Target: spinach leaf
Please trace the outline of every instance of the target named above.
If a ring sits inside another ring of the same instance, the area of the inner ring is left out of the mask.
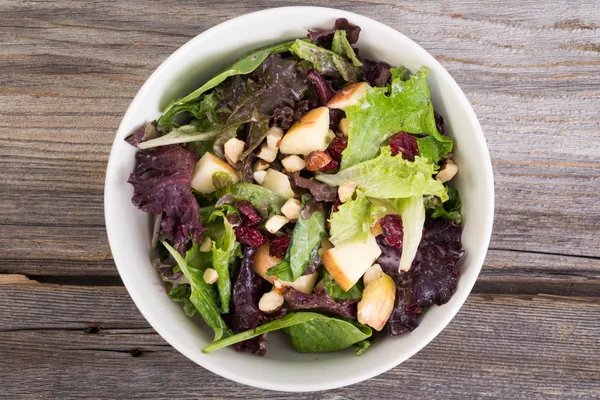
[[[303,209],[313,208],[313,211],[309,218],[305,218],[306,214],[302,212],[295,225],[286,254],[283,260],[265,272],[269,276],[276,276],[280,279],[286,281],[294,281],[300,277],[308,266],[318,257],[318,250],[321,244],[321,240],[326,233],[325,224],[325,215],[321,204],[310,201],[311,196],[307,195],[302,197],[303,203]]]
[[[311,43],[297,39],[290,48],[292,52],[302,59],[311,62],[315,69],[323,74],[330,75],[341,75],[344,80],[350,82],[356,82],[360,72],[350,63],[346,61],[343,57],[336,53]]]
[[[296,350],[303,352],[314,352],[333,351],[346,348],[371,336],[372,332],[370,328],[353,324],[344,320],[328,317],[314,312],[298,312],[288,314],[282,318],[226,338],[214,342],[203,349],[206,354],[220,349],[261,335],[273,331],[285,329],[290,335]],[[301,328],[306,324],[310,324],[307,328]],[[314,338],[307,335],[315,335]]]
[[[429,212],[430,217],[435,219],[440,218],[454,221],[458,224],[462,223],[461,207],[462,205],[460,197],[458,190],[452,187],[448,187],[448,194],[449,198],[446,202],[441,205],[437,205],[433,210]]]
[[[267,135],[269,131],[269,120],[265,118],[265,120],[257,122],[251,122],[248,131],[248,135],[246,141],[246,145],[247,147],[242,156],[242,158],[245,158],[251,153],[263,142]]]
[[[358,300],[362,298],[362,293],[364,289],[363,284],[361,279],[351,288],[347,291],[345,291],[340,287],[329,273],[325,269],[324,271],[322,283],[323,287],[326,291],[333,299],[337,301],[350,300]]]
[[[356,356],[360,356],[361,355],[370,347],[371,343],[371,341],[369,340],[364,340],[360,342],[359,342],[354,345],[355,349],[354,355]]]
[[[341,56],[345,56],[349,58],[352,62],[355,67],[359,67],[363,65],[358,59],[352,47],[347,38],[347,34],[345,30],[336,30],[333,38],[332,45],[332,51],[336,53]]]
[[[231,289],[230,266],[236,261],[236,257],[241,257],[241,247],[236,238],[233,227],[226,217],[232,213],[238,213],[230,210],[234,207],[227,206],[223,206],[215,209],[210,215],[207,221],[203,221],[207,229],[204,235],[212,238],[212,267],[217,271],[218,275],[217,286],[221,303],[221,312],[225,314],[229,313],[229,309],[231,296]]]
[[[451,138],[444,136],[437,131],[433,107],[431,102],[429,88],[427,84],[428,68],[423,67],[416,74],[405,81],[401,79],[399,73],[395,72],[396,78],[388,88],[382,88],[376,87],[368,90],[365,98],[358,105],[347,107],[345,111],[349,124],[348,145],[342,154],[341,168],[345,169],[362,162],[371,159],[377,155],[383,143],[393,135],[400,131],[416,134],[426,134],[432,138],[417,138],[420,153],[422,157],[426,157],[435,163],[452,150],[453,142]]]
[[[191,289],[190,301],[198,311],[206,323],[213,328],[215,335],[214,340],[220,340],[223,336],[230,337],[232,333],[221,316],[216,301],[216,294],[214,288],[205,282],[202,275],[202,270],[194,267],[187,262],[187,254],[185,259],[163,239],[162,243],[176,261],[178,265],[190,283]]]
[[[301,324],[297,324],[289,327],[285,330],[290,336],[292,344],[297,351],[303,353],[317,353],[338,351],[349,347],[372,336],[372,330],[368,327],[360,324],[356,324],[342,319],[322,317],[309,320]]]
[[[275,193],[270,190],[258,185],[249,183],[238,183],[217,192],[217,196],[221,198],[226,195],[231,199],[231,202],[235,202],[243,200],[249,201],[261,214],[264,219],[279,213],[286,200],[285,198]]]
[[[164,111],[163,115],[159,121],[159,126],[169,125],[173,118],[183,110],[188,111],[193,107],[188,104],[193,102],[210,89],[214,88],[229,77],[239,75],[247,74],[253,72],[270,54],[286,52],[290,50],[290,46],[295,42],[287,42],[264,47],[253,51],[243,56],[228,68],[223,71],[211,79],[199,88],[186,96],[171,103]]]

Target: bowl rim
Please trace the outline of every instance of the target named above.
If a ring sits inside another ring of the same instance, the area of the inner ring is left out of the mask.
[[[354,384],[377,376],[397,366],[421,350],[438,336],[459,311],[470,294],[483,265],[491,237],[494,214],[494,186],[491,160],[488,147],[480,124],[472,107],[465,94],[446,69],[430,53],[404,34],[381,22],[357,13],[329,7],[303,6],[285,6],[265,9],[241,15],[227,20],[199,33],[185,43],[163,61],[143,84],[129,105],[122,119],[112,144],[105,179],[104,202],[105,223],[109,244],[115,265],[126,289],[139,311],[158,334],[180,353],[195,363],[206,369],[227,379],[250,386],[262,389],[291,392],[308,392],[334,389]],[[361,374],[356,374],[350,377],[341,377],[333,383],[274,383],[264,379],[254,379],[239,375],[234,371],[222,367],[216,364],[194,358],[174,334],[160,324],[160,318],[153,313],[137,295],[132,282],[133,278],[119,261],[120,257],[114,250],[117,246],[111,237],[118,224],[109,220],[112,208],[110,188],[116,171],[115,148],[119,139],[119,133],[127,122],[130,110],[145,97],[150,88],[162,73],[184,53],[202,36],[227,31],[239,24],[254,18],[268,16],[277,17],[281,14],[300,10],[318,13],[323,11],[355,21],[362,20],[377,25],[389,35],[395,35],[413,43],[416,48],[432,58],[430,67],[435,65],[443,80],[449,85],[457,96],[472,125],[473,131],[483,145],[483,156],[485,163],[481,166],[481,173],[486,176],[485,194],[490,200],[485,206],[485,220],[479,222],[483,228],[480,233],[486,248],[471,264],[478,266],[477,274],[468,287],[459,294],[458,290],[453,296],[459,296],[459,306],[443,315],[435,328],[429,331],[427,340],[423,340],[404,355],[370,367]]]

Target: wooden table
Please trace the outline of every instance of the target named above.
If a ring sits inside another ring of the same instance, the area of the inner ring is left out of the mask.
[[[412,398],[434,399],[505,398],[600,398],[600,17],[598,0],[545,2],[541,0],[489,2],[452,0],[448,1],[336,0],[327,4],[363,14],[398,29],[422,45],[450,71],[472,103],[486,134],[494,166],[496,190],[496,220],[486,263],[472,295],[452,323],[425,349],[392,371],[352,387],[321,393],[292,396],[313,399]],[[0,397],[17,398],[266,398],[290,398],[289,394],[262,391],[225,380],[192,363],[162,340],[139,314],[117,275],[106,239],[103,216],[103,180],[111,143],[121,118],[141,84],[168,55],[197,34],[232,17],[263,8],[299,4],[285,1],[209,1],[39,2],[1,0],[0,5],[0,367]]]

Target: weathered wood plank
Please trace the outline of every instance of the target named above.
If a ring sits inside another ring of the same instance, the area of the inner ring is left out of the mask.
[[[280,394],[243,387],[220,378],[195,365],[174,350],[149,328],[123,289],[118,287],[66,287],[5,280],[0,286],[0,366],[3,373],[3,395],[21,397],[168,398],[289,398],[290,394]],[[419,354],[395,369],[372,380],[349,388],[316,394],[294,395],[294,398],[446,398],[593,398],[600,395],[600,342],[598,337],[600,304],[597,299],[538,296],[502,296],[472,295],[456,318],[445,331]]]

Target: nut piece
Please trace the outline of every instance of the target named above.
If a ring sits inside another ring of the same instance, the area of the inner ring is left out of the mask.
[[[279,149],[279,146],[281,141],[283,137],[283,131],[281,128],[277,127],[273,127],[269,129],[269,130],[266,137],[267,147],[273,149]]]
[[[339,128],[342,133],[345,137],[348,137],[349,127],[349,121],[347,118],[343,118],[341,120],[340,119]]]
[[[206,237],[203,241],[199,248],[199,251],[202,252],[210,252],[212,249],[212,241],[210,237]]]
[[[447,182],[451,180],[457,173],[458,171],[458,167],[452,160],[448,159],[444,164],[441,169],[438,173],[436,177],[438,179],[442,182]]]
[[[262,171],[267,170],[270,166],[269,162],[267,162],[261,159],[258,159],[253,166],[253,171]]]
[[[281,208],[282,214],[291,221],[297,220],[300,214],[302,206],[300,201],[296,199],[290,198],[286,202]]]
[[[283,305],[284,301],[284,297],[279,293],[275,290],[273,290],[264,294],[259,301],[258,308],[262,311],[266,313],[271,313],[276,311]]]
[[[226,160],[232,165],[236,165],[240,160],[244,150],[245,146],[245,142],[236,138],[231,138],[225,143],[224,148],[224,152]]]
[[[378,221],[373,225],[371,226],[370,230],[371,234],[375,237],[381,235],[383,232],[381,225],[379,221]]]
[[[314,151],[307,155],[305,161],[306,165],[306,169],[312,172],[318,171],[330,163],[332,159],[330,155],[324,151]]]
[[[287,172],[295,172],[300,171],[306,167],[306,164],[304,160],[300,157],[296,155],[292,155],[282,159],[281,162],[284,168]]]
[[[265,229],[269,232],[273,234],[280,230],[283,226],[289,222],[290,222],[289,219],[281,215],[275,215],[271,217],[270,217],[265,224]]]
[[[341,202],[344,203],[351,199],[355,191],[357,186],[357,182],[353,181],[347,181],[338,187],[338,195]]]
[[[277,147],[273,149],[268,147],[266,144],[263,144],[257,154],[257,157],[269,163],[274,161],[276,158],[278,151]]]
[[[329,129],[328,132],[327,137],[328,135],[329,142],[333,141],[336,137],[336,136],[335,132],[331,129]]]
[[[214,284],[218,279],[218,274],[216,270],[212,268],[208,268],[203,272],[203,277],[204,281],[208,284]]]
[[[365,286],[361,300],[358,304],[357,318],[360,323],[368,325],[378,331],[382,330],[390,316],[393,310],[396,289],[394,281],[387,274],[382,273],[381,277]]]
[[[382,276],[383,272],[381,266],[378,264],[373,264],[365,273],[363,276],[363,282],[365,287],[369,285],[371,283],[377,280]]]
[[[265,170],[258,170],[253,173],[253,177],[255,181],[259,184],[262,184],[264,180],[267,173]]]

